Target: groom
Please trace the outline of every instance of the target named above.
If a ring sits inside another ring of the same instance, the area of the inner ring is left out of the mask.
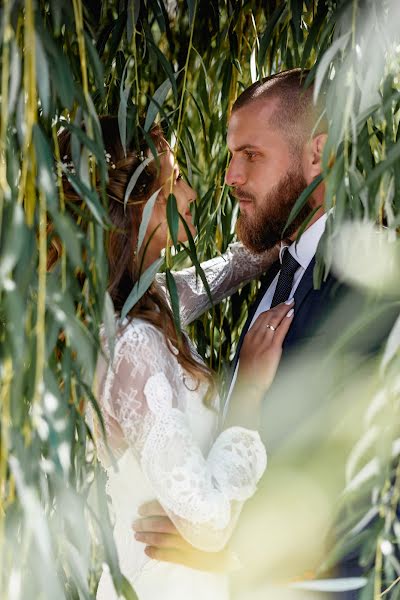
[[[291,297],[295,298],[295,315],[284,344],[283,359],[277,378],[265,401],[265,438],[270,456],[277,453],[302,419],[305,405],[311,414],[315,407],[309,399],[310,392],[302,403],[301,391],[297,388],[295,401],[291,402],[283,415],[282,404],[288,396],[285,391],[285,381],[294,379],[283,375],[302,355],[300,351],[306,341],[311,341],[314,351],[323,352],[332,345],[332,336],[341,332],[357,317],[362,301],[348,301],[344,288],[330,275],[318,290],[314,289],[313,278],[316,251],[324,231],[328,217],[323,206],[325,187],[322,181],[313,191],[307,203],[285,229],[290,213],[300,195],[321,173],[322,154],[327,136],[327,123],[320,117],[323,106],[313,106],[313,87],[303,90],[304,75],[299,68],[274,75],[254,84],[244,91],[234,104],[229,122],[227,142],[232,157],[226,175],[226,181],[240,205],[240,215],[237,225],[238,236],[250,250],[259,254],[281,241],[280,257],[266,275],[242,333],[234,361],[230,393],[234,387],[242,343],[248,329],[260,313]],[[149,546],[148,553],[154,558],[212,570],[217,556],[193,550],[177,533],[173,525],[154,503],[143,507],[144,518],[134,525],[140,539]],[[379,338],[365,336],[354,342],[369,350],[379,345]],[[338,313],[332,310],[337,300],[346,307]],[[306,220],[308,226],[299,237],[299,229]],[[335,314],[331,328],[325,317]],[[348,600],[358,597],[351,594],[339,597]],[[383,338],[388,328],[381,327],[380,333]]]

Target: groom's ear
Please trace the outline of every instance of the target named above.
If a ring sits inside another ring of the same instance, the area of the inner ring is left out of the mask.
[[[322,172],[322,160],[323,152],[327,137],[327,133],[321,133],[312,138],[311,143],[311,151],[310,160],[311,160],[310,167],[312,176],[312,180]]]

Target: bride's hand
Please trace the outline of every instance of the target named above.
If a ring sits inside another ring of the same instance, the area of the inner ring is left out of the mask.
[[[291,323],[294,312],[294,300],[280,304],[265,312],[261,313],[246,334],[241,348],[238,375],[238,385],[255,386],[261,393],[266,391],[270,386],[275,376],[281,356],[283,343]]]
[[[239,567],[239,561],[235,554],[228,549],[217,552],[206,552],[196,549],[183,538],[165,512],[161,505],[156,501],[152,501],[139,506],[139,513],[143,518],[138,519],[133,523],[132,527],[135,532],[135,539],[145,545],[145,554],[155,560],[183,565],[197,570],[222,573],[231,571]]]

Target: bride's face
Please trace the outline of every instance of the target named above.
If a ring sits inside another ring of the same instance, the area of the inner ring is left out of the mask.
[[[196,199],[196,192],[185,182],[180,173],[178,165],[172,152],[168,150],[160,156],[160,173],[157,188],[161,187],[148,224],[145,239],[144,246],[155,229],[156,231],[150,242],[149,246],[146,252],[145,263],[147,265],[154,261],[159,255],[162,249],[166,247],[168,229],[166,211],[168,195],[172,193],[176,199],[177,207],[179,212],[185,220],[192,235],[195,235],[196,231],[193,223],[190,208],[191,203]],[[179,219],[178,240],[183,242],[187,241],[187,237],[185,229],[181,221]]]

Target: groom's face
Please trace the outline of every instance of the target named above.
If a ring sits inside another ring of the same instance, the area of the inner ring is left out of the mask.
[[[250,250],[259,253],[271,248],[282,239],[282,233],[295,202],[307,185],[303,170],[303,153],[301,145],[289,142],[288,135],[274,124],[273,114],[277,107],[278,99],[271,99],[267,101],[255,101],[233,112],[229,122],[227,142],[231,155],[231,159],[226,175],[226,183],[233,188],[231,193],[239,200],[240,214],[237,224],[237,232],[239,237]],[[299,227],[311,210],[306,206],[296,220],[285,233],[285,237],[290,237]]]

